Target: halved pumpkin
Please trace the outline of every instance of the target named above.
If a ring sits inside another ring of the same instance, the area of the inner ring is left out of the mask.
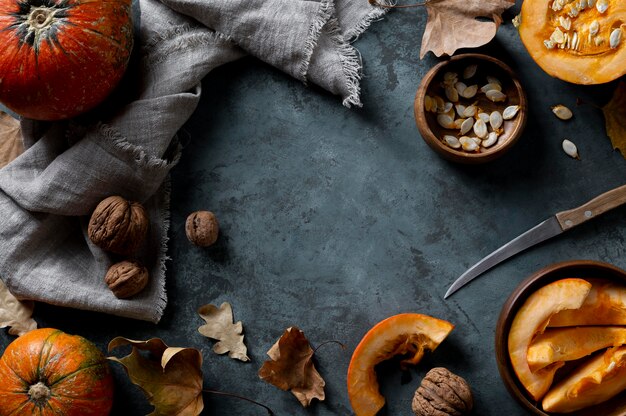
[[[527,357],[530,370],[534,372],[556,362],[576,360],[584,357],[604,348],[621,346],[626,344],[626,328],[614,326],[592,326],[588,327],[556,328],[546,330],[535,338],[529,347]]]
[[[448,335],[454,327],[451,323],[425,315],[413,313],[405,313],[390,317],[380,322],[367,332],[354,351],[349,365],[347,379],[348,394],[353,409],[356,416],[375,416],[385,403],[385,399],[380,393],[375,369],[376,365],[397,355],[410,355],[402,364],[417,364],[424,355],[425,350],[434,350]]]
[[[606,401],[626,389],[626,347],[609,348],[605,353],[592,358],[585,364],[548,392],[542,402],[543,409],[549,412],[566,413],[571,412]]]
[[[573,310],[564,310],[554,315],[550,320],[548,327],[557,327],[591,325],[626,325],[626,286],[606,280],[594,279],[587,280],[592,283],[592,288],[589,294],[580,308]],[[626,67],[626,60],[624,64]]]
[[[542,287],[530,295],[515,315],[508,336],[508,350],[512,366],[521,383],[534,400],[540,400],[547,391],[552,383],[555,371],[563,365],[562,361],[556,362],[535,372],[530,369],[527,357],[528,350],[533,337],[543,332],[551,316],[557,312],[567,309],[574,309],[580,307],[591,289],[591,284],[583,279],[570,278],[559,280]]]
[[[599,84],[609,82],[620,77],[626,73],[626,2],[622,0],[594,0],[582,1],[560,0],[523,0],[521,12],[521,21],[518,29],[523,43],[531,56],[540,67],[550,75],[575,84]]]

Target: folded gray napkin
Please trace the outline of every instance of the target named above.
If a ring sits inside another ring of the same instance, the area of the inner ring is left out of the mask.
[[[168,172],[178,162],[180,149],[174,136],[195,110],[201,94],[201,80],[214,68],[250,54],[280,69],[305,83],[314,83],[341,97],[345,106],[360,106],[359,85],[361,66],[358,53],[348,42],[367,28],[370,23],[383,15],[383,9],[370,6],[366,0],[162,0],[141,0],[135,6],[139,19],[133,62],[128,71],[129,85],[138,85],[137,91],[114,95],[98,111],[66,122],[46,123],[22,120],[25,152],[0,171],[0,276],[17,297],[155,322],[159,321],[166,307],[165,272],[169,210]],[[102,278],[115,259],[88,241],[86,231],[89,215],[101,199],[116,194],[144,204],[152,221],[148,241],[139,256],[151,271],[151,283],[142,293],[129,300],[118,300],[108,289]]]

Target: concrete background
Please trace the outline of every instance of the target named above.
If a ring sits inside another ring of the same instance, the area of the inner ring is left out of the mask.
[[[467,379],[475,393],[475,415],[525,415],[525,411],[508,395],[498,374],[494,354],[495,323],[502,305],[517,283],[538,269],[560,260],[599,259],[626,269],[625,242],[626,233],[623,207],[505,262],[446,301],[442,298],[448,286],[467,268],[494,249],[558,211],[578,206],[600,193],[626,182],[626,161],[611,147],[598,106],[606,103],[617,83],[591,87],[571,85],[549,77],[530,59],[510,21],[519,9],[519,5],[505,14],[505,22],[493,43],[476,51],[494,55],[515,68],[528,94],[530,115],[523,138],[507,155],[487,165],[470,167],[445,162],[428,148],[416,130],[412,102],[421,77],[438,61],[432,54],[419,61],[419,46],[426,18],[425,10],[395,11],[373,26],[355,44],[364,58],[363,109],[343,109],[339,98],[300,83],[251,57],[218,69],[204,80],[202,103],[179,135],[185,146],[181,162],[173,171],[168,281],[169,304],[163,321],[158,325],[38,304],[35,315],[40,324],[87,336],[103,349],[117,335],[138,339],[160,337],[170,345],[194,347],[202,350],[205,387],[238,393],[269,405],[277,415],[347,415],[351,413],[345,385],[347,368],[353,349],[370,326],[398,312],[419,312],[451,321],[457,327],[435,353],[429,353],[406,381],[394,360],[380,367],[381,388],[389,403],[381,415],[411,415],[410,402],[423,374],[434,366],[445,366]],[[331,339],[345,343],[346,351],[330,344],[317,352],[317,367],[326,381],[327,400],[304,410],[293,396],[259,380],[257,373],[270,347],[288,326],[300,326],[314,346]],[[196,333],[203,321],[195,314],[199,305],[231,302],[236,320],[242,320],[251,363],[243,363],[211,353],[213,343]],[[189,213],[200,208],[214,211],[221,224],[219,243],[208,249],[193,247],[184,236],[184,220]],[[130,384],[119,366],[114,365],[118,393],[113,415],[144,415],[152,409],[138,388]],[[205,395],[206,415],[263,415],[264,410],[234,399]],[[549,107],[561,102],[574,110],[575,117],[567,123],[554,118]],[[582,160],[573,160],[563,153],[560,143],[565,136],[577,144]],[[3,349],[13,338],[2,332],[0,342]],[[589,104],[576,107],[577,97]]]

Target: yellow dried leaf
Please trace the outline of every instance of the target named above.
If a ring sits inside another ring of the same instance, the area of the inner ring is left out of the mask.
[[[2,280],[0,280],[0,328],[10,327],[9,334],[20,336],[28,332],[37,328],[37,323],[31,318],[35,304],[31,301],[20,301],[11,293]]]
[[[232,308],[229,303],[225,302],[218,308],[213,305],[208,304],[199,308],[198,313],[207,323],[197,329],[202,335],[219,341],[213,346],[213,351],[218,354],[228,353],[229,357],[246,362],[250,360],[247,355],[247,348],[243,342],[244,336],[242,335],[243,329],[241,321],[233,324],[233,317]]]
[[[24,149],[21,132],[19,121],[15,119],[7,113],[0,111],[0,168],[2,168],[22,153],[23,153]]]
[[[626,158],[626,83],[622,81],[619,84],[611,100],[602,108],[605,119],[606,130],[614,149],[618,149],[624,158]]]

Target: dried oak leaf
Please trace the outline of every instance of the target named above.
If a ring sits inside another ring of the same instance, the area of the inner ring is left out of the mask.
[[[19,121],[8,114],[4,112],[0,111],[0,168],[5,166],[22,153],[23,153],[24,149]]]
[[[132,352],[123,358],[111,357],[108,358],[123,365],[131,381],[142,389],[150,402],[155,407],[153,412],[147,416],[198,416],[204,408],[202,394],[203,386],[201,366],[202,362],[201,354],[197,349],[168,347],[161,339],[155,338],[145,341],[137,341],[121,337],[117,337],[110,342],[108,348],[109,352],[118,347],[132,344]],[[148,352],[150,359],[143,355],[140,350]]]
[[[218,308],[210,304],[202,306],[198,310],[199,314],[207,323],[197,329],[202,335],[219,341],[213,346],[213,351],[218,354],[223,354],[228,352],[229,357],[246,362],[250,360],[247,355],[247,348],[243,341],[244,337],[242,333],[243,330],[241,320],[233,325],[233,317],[232,308],[229,303],[225,302]]]
[[[37,323],[31,318],[35,304],[31,301],[20,301],[12,294],[2,280],[0,280],[0,328],[10,327],[9,334],[20,336],[28,332],[37,328]]]
[[[301,330],[296,327],[289,327],[267,353],[271,360],[265,361],[258,374],[261,379],[285,391],[290,390],[305,408],[309,405],[315,397],[322,402],[325,398],[324,390],[325,382],[314,366],[313,359],[314,351]]]
[[[602,108],[604,115],[607,134],[611,140],[614,149],[618,149],[624,158],[626,158],[626,82],[621,81],[619,84],[611,100]]]
[[[515,4],[514,0],[427,0],[424,4],[428,13],[428,18],[422,40],[420,59],[424,57],[428,51],[432,51],[438,57],[444,54],[452,56],[458,48],[472,48],[482,46],[493,39],[499,26],[502,22],[501,14]]]

